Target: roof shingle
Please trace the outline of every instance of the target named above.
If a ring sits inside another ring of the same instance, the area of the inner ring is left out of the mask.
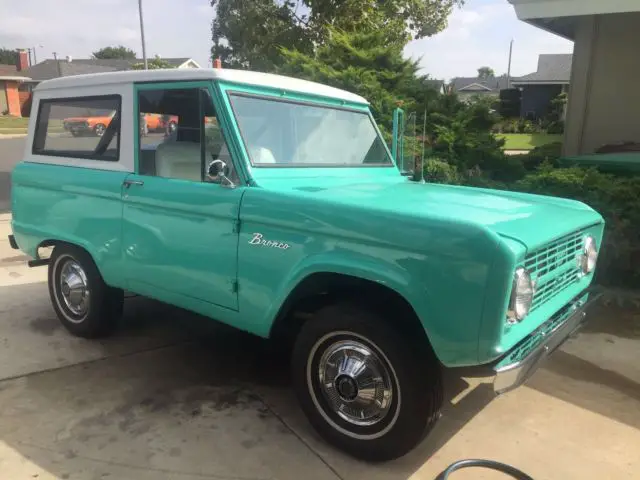
[[[570,81],[572,65],[572,54],[539,54],[538,71],[513,80],[513,84],[548,83],[553,83],[568,84]]]

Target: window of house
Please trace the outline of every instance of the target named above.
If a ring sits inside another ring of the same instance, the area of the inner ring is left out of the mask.
[[[219,159],[224,161],[229,168],[230,178],[235,175],[227,146],[223,136],[209,91],[205,88],[189,88],[185,89],[162,89],[141,91],[138,98],[139,138],[139,174],[193,181],[219,181],[208,178],[206,174],[211,161]]]
[[[32,151],[34,154],[108,161],[117,161],[119,157],[120,123],[121,113],[121,99],[118,94],[108,96],[67,98],[63,99],[44,99],[40,101]]]

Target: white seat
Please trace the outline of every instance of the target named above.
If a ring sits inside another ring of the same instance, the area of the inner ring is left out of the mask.
[[[166,142],[158,145],[155,156],[156,170],[156,175],[160,177],[182,179],[196,181],[201,181],[201,160],[200,143],[186,142]]]
[[[275,158],[272,152],[268,148],[262,147],[256,147],[251,150],[252,155],[252,159],[255,164],[273,164],[277,163]]]

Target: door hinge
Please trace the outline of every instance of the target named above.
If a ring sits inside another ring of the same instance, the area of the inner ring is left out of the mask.
[[[234,223],[233,229],[233,233],[240,233],[241,223],[240,219],[236,219]]]
[[[232,281],[231,290],[232,288],[232,293],[238,293],[239,289],[239,284],[237,280],[236,281]]]

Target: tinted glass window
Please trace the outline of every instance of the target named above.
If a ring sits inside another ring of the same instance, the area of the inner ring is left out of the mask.
[[[121,102],[120,95],[97,97],[84,97],[61,99],[46,99],[40,101],[33,147],[34,154],[108,161],[117,161],[119,157]]]

